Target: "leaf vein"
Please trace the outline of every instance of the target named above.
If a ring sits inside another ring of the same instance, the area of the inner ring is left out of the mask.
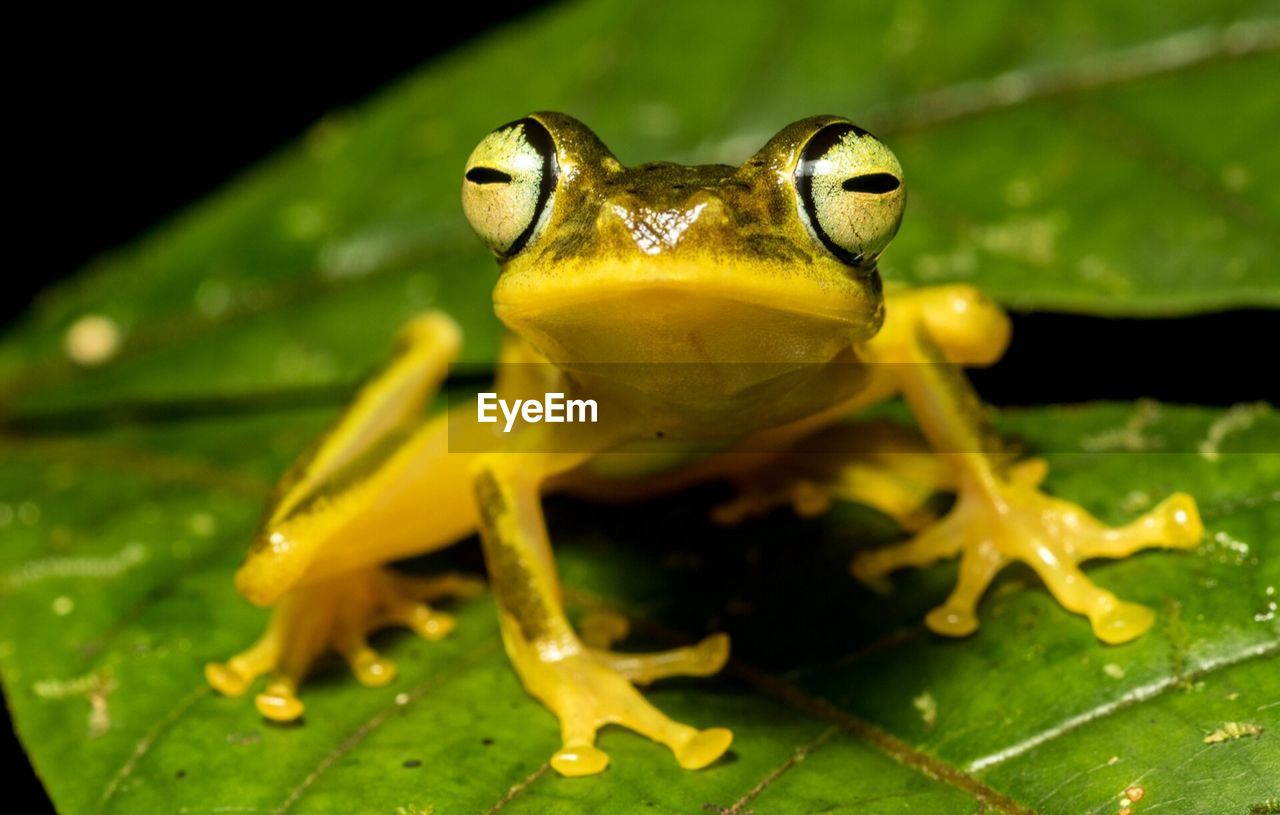
[[[830,738],[841,731],[838,726],[833,725],[826,728],[813,740],[796,748],[792,755],[768,773],[762,779],[727,808],[720,810],[720,815],[739,815],[746,804],[757,797],[773,783],[828,742]]]
[[[880,109],[875,117],[877,130],[887,133],[921,128],[997,110],[1019,106],[1045,98],[1115,86],[1175,72],[1222,59],[1232,59],[1280,50],[1280,21],[1269,19],[1246,19],[1227,26],[1208,26],[1177,32],[1158,39],[1107,52],[1096,53],[1055,65],[1014,69],[988,79],[964,82],[928,92]]]
[[[272,815],[282,815],[289,810],[322,775],[339,760],[348,754],[375,730],[388,720],[397,711],[403,709],[427,693],[454,679],[481,658],[497,648],[498,640],[494,638],[473,649],[454,665],[416,686],[406,694],[407,700],[393,702],[358,727],[331,751],[293,788],[282,802],[272,811]]]
[[[836,725],[902,764],[971,796],[991,809],[1010,815],[1033,815],[1032,811],[1000,792],[988,786],[968,773],[928,755],[871,723],[837,707],[825,699],[814,696],[784,680],[732,660],[727,670],[763,694]]]
[[[539,768],[523,779],[517,782],[496,802],[492,806],[485,810],[484,815],[493,815],[504,807],[545,774],[550,766],[548,762],[544,762]]]
[[[1112,701],[1071,717],[1060,724],[1003,749],[970,761],[966,768],[970,772],[980,772],[1023,754],[1080,727],[1117,711],[1151,699],[1174,687],[1180,686],[1186,681],[1195,681],[1217,670],[1256,658],[1264,658],[1280,653],[1280,640],[1261,643],[1226,657],[1205,661],[1198,670],[1185,675],[1165,677],[1134,689]]]
[[[126,761],[106,785],[99,799],[100,806],[107,804],[121,788],[121,784],[130,776],[143,756],[148,752],[162,734],[167,730],[198,701],[208,695],[211,690],[202,684],[182,699],[152,728],[140,740]]]

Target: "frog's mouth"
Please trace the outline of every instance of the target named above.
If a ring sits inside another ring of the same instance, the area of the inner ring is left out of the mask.
[[[557,364],[596,362],[625,363],[763,363],[793,365],[824,364],[841,352],[875,334],[882,320],[882,300],[878,276],[759,275],[748,269],[626,269],[605,278],[597,273],[584,280],[565,275],[526,289],[518,279],[503,277],[493,295],[497,317]]]

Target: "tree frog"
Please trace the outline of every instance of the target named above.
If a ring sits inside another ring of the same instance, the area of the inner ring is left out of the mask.
[[[474,578],[409,576],[385,565],[479,534],[506,650],[525,688],[559,718],[563,743],[550,765],[569,777],[599,773],[609,760],[594,743],[599,727],[618,723],[667,746],[683,768],[703,768],[724,754],[733,736],[724,728],[697,729],[664,716],[635,688],[663,677],[713,675],[728,659],[728,637],[715,634],[694,645],[645,654],[610,650],[626,628],[617,618],[574,627],[566,616],[540,501],[553,492],[607,500],[644,497],[716,480],[735,486],[734,497],[711,511],[718,522],[734,523],[784,504],[811,515],[842,499],[879,507],[913,534],[903,542],[856,556],[852,577],[874,583],[895,570],[959,556],[955,589],[924,621],[933,632],[952,637],[975,632],[977,602],[996,573],[1013,560],[1029,564],[1064,608],[1087,617],[1098,639],[1115,644],[1140,636],[1153,623],[1153,613],[1094,585],[1078,566],[1089,557],[1121,558],[1146,547],[1192,548],[1204,532],[1193,499],[1179,492],[1124,527],[1105,526],[1074,503],[1042,493],[1043,461],[1016,461],[991,430],[961,368],[997,361],[1010,339],[1009,320],[998,306],[968,285],[883,290],[876,262],[898,230],[907,198],[903,169],[887,145],[843,117],[817,116],[788,125],[739,167],[652,163],[625,168],[590,129],[566,114],[535,113],[498,128],[480,141],[463,170],[464,213],[501,266],[492,304],[508,331],[493,391],[504,400],[566,393],[598,404],[597,423],[531,423],[515,433],[475,422],[473,404],[422,417],[460,348],[460,328],[443,313],[427,313],[404,326],[395,355],[283,478],[235,584],[248,600],[276,607],[264,636],[245,652],[205,668],[212,686],[233,697],[269,673],[256,707],[271,720],[293,720],[304,712],[296,688],[319,655],[336,650],[366,686],[389,683],[396,668],[367,645],[366,635],[381,626],[404,625],[430,640],[447,635],[455,621],[429,603],[479,590]],[[905,398],[927,443],[883,423],[851,423],[848,416],[897,395]],[[936,491],[955,492],[956,502],[941,518],[931,514],[924,499]]]

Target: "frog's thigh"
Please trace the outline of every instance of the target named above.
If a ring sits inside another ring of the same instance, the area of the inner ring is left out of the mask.
[[[1112,593],[1096,587],[1078,568],[1079,562],[1092,557],[1121,557],[1139,549],[1154,546],[1188,548],[1196,546],[1203,532],[1193,499],[1180,493],[1172,496],[1155,509],[1126,526],[1114,528],[1102,524],[1074,503],[1044,495],[1023,469],[1002,470],[993,464],[993,440],[982,406],[963,375],[931,337],[932,324],[920,319],[912,326],[900,326],[884,340],[877,338],[870,343],[880,359],[891,360],[900,388],[927,438],[954,472],[958,490],[957,504],[943,520],[904,544],[861,555],[854,563],[854,573],[863,580],[874,580],[901,566],[920,564],[961,552],[961,579],[949,600],[926,619],[931,628],[940,633],[963,636],[976,628],[975,605],[986,586],[1005,562],[1019,559],[1034,568],[1057,599],[1068,609],[1089,617],[1096,635],[1106,642],[1123,642],[1138,636],[1150,626],[1153,617],[1147,609],[1119,601]]]
[[[904,528],[916,530],[933,518],[925,503],[934,492],[955,489],[955,470],[936,458],[911,434],[889,423],[845,424],[824,429],[781,457],[776,463],[757,470],[755,461],[728,476],[741,490],[740,496],[716,508],[712,517],[723,523],[734,523],[748,516],[763,514],[778,506],[790,504],[801,516],[823,513],[834,499],[868,504],[890,515]],[[950,362],[963,365],[985,365],[996,361],[1009,344],[1010,322],[1002,309],[973,286],[959,284],[886,292],[886,322],[867,350],[870,378],[863,392],[841,408],[851,413],[890,397],[901,388],[900,366],[916,364],[882,352],[908,341],[917,324],[927,326]],[[1044,474],[1039,464],[1028,464],[1022,475]]]
[[[761,516],[776,508],[789,505],[801,517],[813,517],[826,512],[834,501],[849,501],[869,505],[892,517],[905,529],[918,529],[935,516],[926,503],[936,493],[954,489],[954,474],[930,450],[918,434],[893,422],[879,420],[863,422],[846,422],[825,428],[778,457],[731,474],[729,478],[740,494],[712,509],[712,519],[721,524],[735,524],[747,518]]]
[[[559,717],[563,745],[550,762],[559,773],[572,776],[598,773],[607,767],[608,757],[594,745],[598,729],[607,724],[621,724],[669,747],[683,767],[694,769],[706,766],[725,752],[732,738],[726,729],[699,730],[671,720],[644,699],[633,685],[669,676],[714,674],[727,658],[728,642],[724,636],[711,637],[696,646],[655,654],[618,654],[585,645],[565,617],[540,505],[539,484],[542,478],[575,465],[570,456],[538,457],[531,453],[505,457],[495,456],[478,460],[474,470],[475,497],[481,514],[482,541],[506,649],[527,690]],[[604,640],[623,633],[615,624]]]

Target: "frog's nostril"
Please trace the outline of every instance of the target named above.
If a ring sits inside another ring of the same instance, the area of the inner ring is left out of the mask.
[[[884,194],[892,192],[900,187],[901,183],[898,178],[889,173],[872,173],[851,177],[842,182],[842,189],[846,191],[873,194]]]

